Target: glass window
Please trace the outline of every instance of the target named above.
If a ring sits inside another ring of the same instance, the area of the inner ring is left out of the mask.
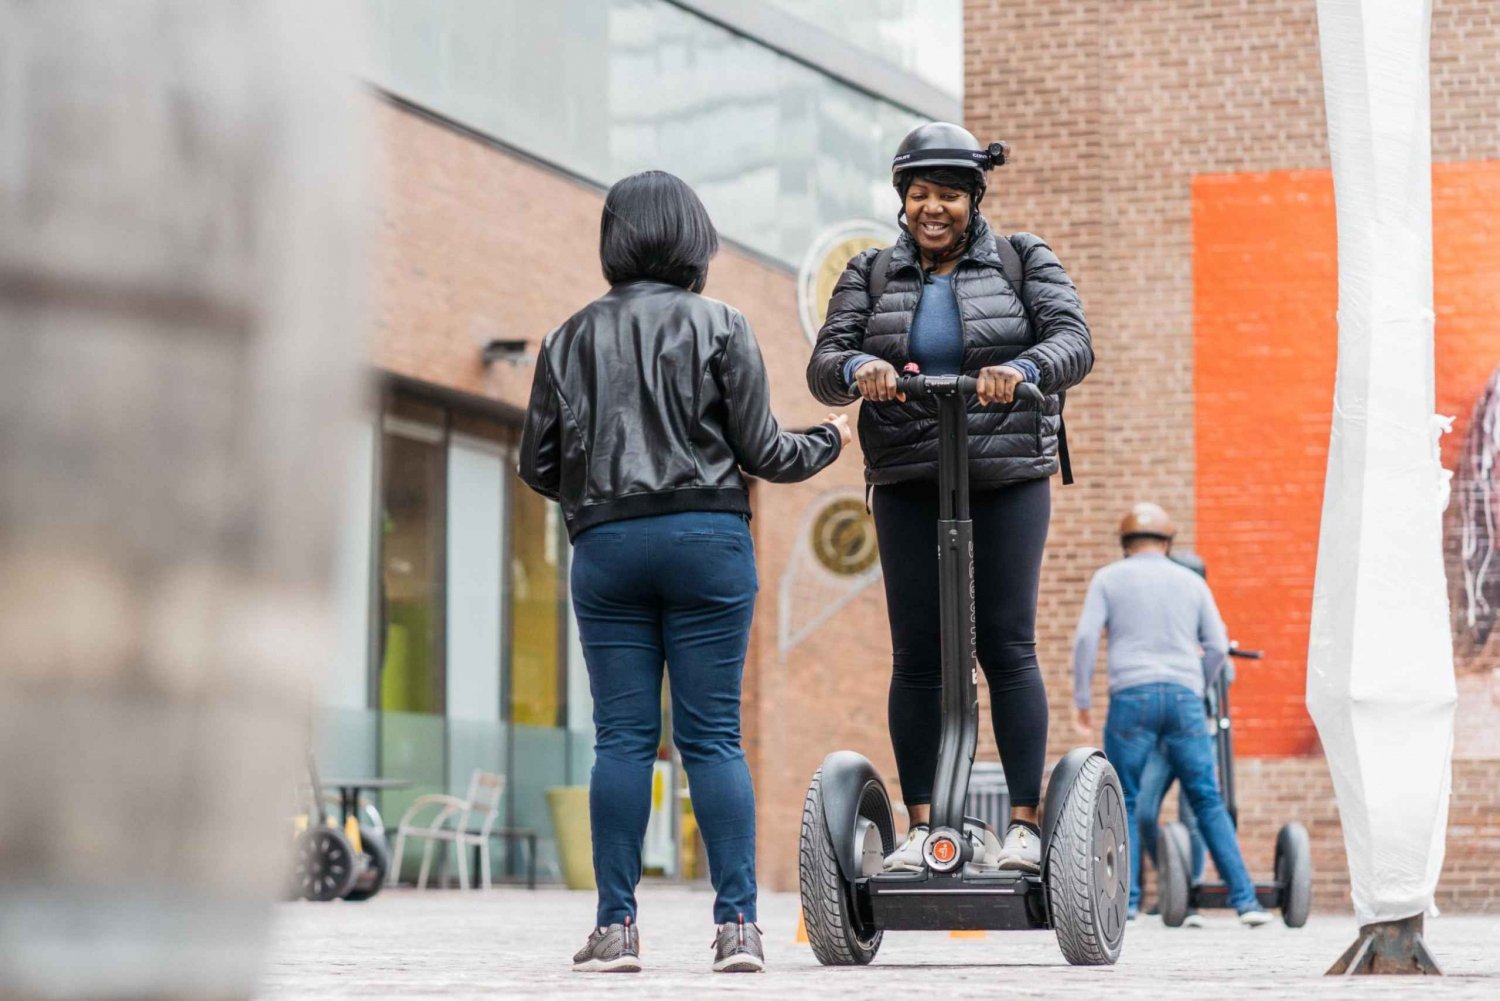
[[[443,645],[443,562],[445,518],[445,423],[442,408],[400,397],[392,402],[384,419],[384,446],[382,460],[381,591],[382,631],[381,708],[387,711],[432,714],[443,714],[446,702]]]
[[[504,498],[507,453],[498,445],[466,435],[453,434],[448,450],[447,648],[448,699],[449,715],[455,719],[499,721],[501,715],[502,605]]]
[[[511,681],[510,694],[511,722],[520,725],[554,728],[567,726],[566,681],[563,658],[565,636],[561,626],[564,609],[560,568],[562,519],[556,505],[521,485],[511,503],[510,553],[511,575]]]
[[[923,119],[662,0],[558,0],[543,5],[522,0],[434,0],[422,4],[369,0],[374,13],[375,82],[396,94],[604,185],[648,167],[670,170],[694,185],[725,236],[794,266],[817,233],[834,223],[865,216],[892,220],[899,206],[889,183],[888,161],[902,136]]]
[[[963,97],[964,66],[962,0],[762,0],[801,20],[814,25],[871,54],[930,83],[955,97]]]

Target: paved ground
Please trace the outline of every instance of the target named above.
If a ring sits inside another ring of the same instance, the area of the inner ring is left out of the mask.
[[[1351,998],[1500,998],[1500,917],[1445,917],[1428,922],[1428,939],[1449,977],[1326,979],[1322,973],[1355,936],[1352,917],[1315,917],[1305,929],[1241,929],[1229,916],[1214,916],[1205,930],[1168,930],[1151,918],[1130,927],[1120,964],[1110,969],[1069,968],[1050,933],[991,933],[980,939],[955,939],[944,933],[892,933],[870,968],[821,969],[806,945],[794,944],[798,900],[791,894],[768,895],[761,900],[770,971],[757,977],[709,974],[709,895],[692,889],[644,887],[641,920],[645,972],[635,975],[572,974],[567,960],[582,941],[592,916],[592,894],[552,890],[501,889],[486,893],[389,891],[364,904],[287,904],[278,915],[275,953],[260,1001],[354,997],[365,999],[574,997],[697,998],[708,996],[893,999],[937,992],[942,998],[1189,999]]]

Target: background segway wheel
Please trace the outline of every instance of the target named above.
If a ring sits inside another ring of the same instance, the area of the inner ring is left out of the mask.
[[[1168,927],[1177,928],[1182,926],[1186,918],[1189,905],[1190,863],[1190,836],[1185,824],[1174,821],[1159,825],[1157,844],[1157,866],[1159,911],[1164,924]]]
[[[1290,822],[1282,827],[1278,833],[1275,854],[1275,879],[1283,886],[1281,912],[1285,925],[1292,928],[1304,927],[1309,915],[1311,900],[1311,857],[1309,836],[1305,827],[1297,822]]]
[[[357,886],[344,895],[344,899],[355,902],[367,900],[377,894],[383,886],[389,872],[389,850],[385,845],[383,836],[374,836],[372,831],[362,831],[363,849],[369,860],[368,865],[374,876],[365,886]]]
[[[348,839],[341,831],[327,827],[316,827],[302,833],[297,841],[294,880],[305,900],[328,901],[344,896],[354,884],[358,872],[353,848]]]
[[[1129,890],[1128,825],[1121,788],[1114,770],[1102,755],[1095,754],[1083,764],[1064,800],[1047,849],[1047,894],[1059,947],[1070,965],[1112,965],[1117,961],[1123,945]]]
[[[799,848],[799,885],[804,922],[809,942],[819,963],[826,966],[866,965],[872,961],[882,943],[883,931],[865,924],[860,918],[855,902],[853,885],[843,878],[834,850],[832,837],[827,827],[821,791],[822,768],[813,777],[804,803]],[[874,790],[867,789],[861,804],[861,815],[880,808],[875,800],[882,802],[888,814],[890,805],[877,785]],[[853,837],[855,832],[839,832],[840,837]]]

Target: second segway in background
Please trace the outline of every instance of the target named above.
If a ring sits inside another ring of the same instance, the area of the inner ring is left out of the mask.
[[[1190,834],[1187,826],[1178,820],[1160,824],[1157,842],[1157,869],[1161,918],[1168,927],[1180,927],[1192,909],[1228,908],[1228,888],[1221,882],[1192,884]],[[1303,823],[1290,821],[1277,834],[1272,881],[1256,883],[1256,894],[1261,907],[1279,910],[1287,927],[1301,928],[1309,917],[1311,898],[1311,864],[1309,835]],[[1232,730],[1230,717],[1228,671],[1221,671],[1215,683],[1212,721],[1215,732],[1218,774],[1224,801],[1232,822],[1238,827]],[[1231,657],[1252,660],[1262,659],[1262,652],[1230,648]]]

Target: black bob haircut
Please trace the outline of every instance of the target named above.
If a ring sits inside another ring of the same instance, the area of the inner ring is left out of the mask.
[[[706,282],[709,262],[719,248],[718,234],[704,206],[690,186],[670,173],[652,170],[633,174],[613,184],[606,196],[600,227],[600,258],[604,277],[613,286],[641,280],[659,281],[700,293]]]

